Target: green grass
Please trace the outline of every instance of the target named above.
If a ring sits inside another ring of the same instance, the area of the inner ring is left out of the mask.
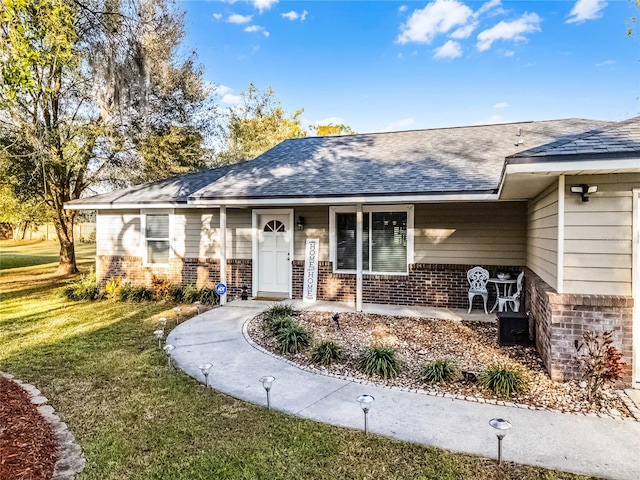
[[[75,435],[87,458],[87,464],[79,479],[375,479],[525,479],[586,478],[525,466],[505,464],[499,468],[493,460],[458,454],[321,424],[255,406],[205,388],[180,372],[170,369],[152,334],[158,317],[171,315],[173,304],[98,302],[71,302],[61,296],[62,287],[75,277],[62,278],[55,275],[56,263],[36,266],[23,262],[21,268],[4,270],[0,287],[0,369],[36,385],[44,394]],[[34,245],[26,245],[21,249],[13,247],[15,255],[29,256]],[[88,270],[89,259],[84,255],[81,264]]]

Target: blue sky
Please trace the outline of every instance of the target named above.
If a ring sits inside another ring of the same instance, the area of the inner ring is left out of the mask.
[[[640,35],[626,36],[629,18],[640,14],[634,0],[510,1],[491,0],[483,1],[436,0],[432,1],[319,1],[238,0],[234,1],[183,1],[179,5],[187,11],[185,47],[196,49],[207,80],[217,85],[222,107],[234,105],[251,81],[262,91],[270,85],[289,113],[303,106],[305,124],[346,123],[358,133],[576,117],[619,121],[640,114]]]

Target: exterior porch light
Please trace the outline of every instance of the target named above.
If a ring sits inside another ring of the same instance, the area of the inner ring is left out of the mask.
[[[161,343],[164,336],[164,329],[158,329],[153,332],[158,341],[158,348],[160,348],[162,347]]]
[[[368,413],[375,399],[372,395],[367,394],[363,394],[356,398],[360,406],[364,413],[364,418],[365,434],[368,434]]]
[[[175,348],[175,346],[170,344],[168,344],[163,347],[168,359],[168,366],[171,367],[172,367],[172,360],[171,353]]]
[[[263,376],[260,380],[266,392],[267,396],[267,405],[269,411],[270,409],[270,391],[272,387],[273,382],[276,378],[273,376]]]
[[[512,426],[507,420],[500,418],[494,418],[489,421],[490,426],[496,430],[496,435],[498,439],[498,463],[501,464],[502,449],[501,444],[502,440],[506,435],[508,431]]]
[[[204,363],[199,366],[199,368],[205,378],[205,386],[208,387],[208,377],[211,369],[213,365],[210,363]]]
[[[304,228],[304,217],[300,216],[299,215],[296,224],[296,226],[298,230],[303,230]]]
[[[586,184],[577,185],[571,186],[571,192],[577,194],[581,195],[582,202],[589,202],[589,194],[596,193],[598,189],[597,185],[590,186]]]

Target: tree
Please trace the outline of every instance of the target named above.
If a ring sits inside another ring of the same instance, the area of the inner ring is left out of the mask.
[[[252,82],[246,91],[241,94],[243,99],[241,105],[229,109],[225,149],[218,155],[217,160],[219,164],[225,164],[252,159],[268,150],[285,139],[306,137],[307,133],[301,126],[300,116],[303,112],[302,108],[297,110],[289,117],[275,96],[273,89],[269,87],[264,92],[260,92]]]
[[[331,123],[326,125],[317,125],[310,127],[315,130],[316,136],[329,136],[350,135],[357,134],[349,126],[342,124],[335,125]]]
[[[176,12],[169,0],[3,0],[4,7],[0,12],[0,61],[1,65],[0,104],[1,132],[0,175],[8,180],[17,198],[41,198],[51,210],[60,246],[59,273],[76,273],[73,232],[75,211],[64,210],[64,203],[79,198],[89,189],[102,182],[124,185],[203,166],[204,152],[201,145],[207,122],[192,123],[205,108],[210,95],[192,55],[181,61],[178,57],[183,31],[183,14]],[[154,162],[158,157],[161,165],[156,171]]]
[[[22,201],[17,198],[9,185],[0,185],[0,223],[7,223],[11,225],[14,239],[23,238],[29,226],[36,227],[43,224],[49,220],[48,215],[49,211],[45,204],[34,199]]]

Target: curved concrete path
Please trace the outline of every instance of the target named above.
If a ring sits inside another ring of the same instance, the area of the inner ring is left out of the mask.
[[[376,398],[369,415],[370,432],[403,440],[492,458],[497,455],[497,440],[488,422],[493,417],[507,418],[514,426],[503,442],[503,459],[510,461],[608,478],[636,480],[640,478],[640,421],[582,416],[451,399],[360,383],[305,371],[283,360],[267,354],[248,343],[242,332],[244,323],[268,307],[269,302],[233,302],[225,306],[208,311],[180,325],[169,334],[166,342],[174,345],[173,358],[176,365],[194,378],[204,381],[198,365],[208,362],[214,364],[209,380],[210,386],[224,393],[255,404],[266,404],[265,392],[258,379],[264,375],[276,376],[271,395],[272,408],[317,421],[357,429],[363,429],[363,415],[355,398],[367,392]]]

